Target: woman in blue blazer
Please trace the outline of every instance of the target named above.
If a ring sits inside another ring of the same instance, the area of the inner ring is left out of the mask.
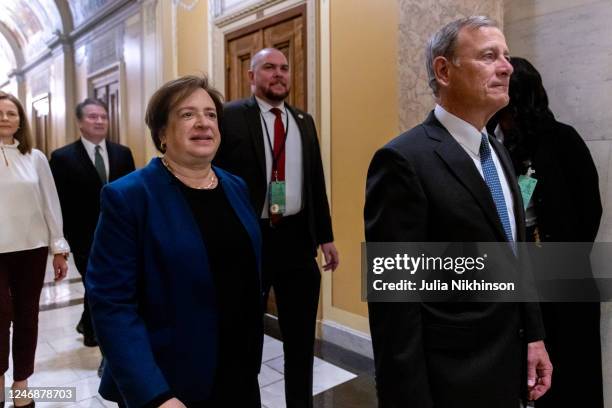
[[[107,360],[100,387],[100,395],[127,407],[210,407],[225,406],[260,407],[258,379],[262,348],[262,307],[259,270],[261,239],[256,216],[249,203],[246,184],[239,178],[210,164],[220,144],[218,116],[222,111],[221,95],[209,85],[206,78],[186,76],[163,85],[150,99],[145,119],[155,144],[164,157],[154,159],[145,167],[106,186],[101,193],[101,212],[88,268],[86,285],[95,329],[100,346]]]

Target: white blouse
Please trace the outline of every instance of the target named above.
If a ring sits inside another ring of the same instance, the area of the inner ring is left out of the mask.
[[[38,248],[48,246],[52,254],[65,253],[71,252],[69,246],[63,235],[63,224],[60,205],[57,192],[47,159],[41,151],[34,149],[28,154],[22,154],[17,148],[20,142],[16,141],[11,145],[0,144],[0,253],[4,253]]]

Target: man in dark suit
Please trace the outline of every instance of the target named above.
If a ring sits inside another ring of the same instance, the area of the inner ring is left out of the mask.
[[[511,242],[524,240],[524,217],[521,199],[510,161],[503,147],[486,133],[485,125],[494,113],[508,103],[508,85],[512,69],[504,36],[491,19],[479,16],[457,20],[445,26],[432,37],[427,49],[427,70],[437,105],[423,123],[394,139],[376,153],[369,168],[366,191],[365,218],[366,242]],[[534,304],[469,302],[455,303],[385,303],[369,302],[369,317],[375,359],[377,390],[380,407],[443,408],[518,408],[523,397],[535,401],[550,387],[552,367],[542,341],[543,331],[539,309]],[[510,244],[507,248],[508,259],[515,260]]]
[[[338,253],[334,245],[331,222],[319,145],[313,119],[310,115],[283,102],[289,94],[290,68],[286,58],[279,50],[267,48],[260,51],[253,56],[249,72],[249,77],[253,94],[251,98],[229,103],[224,107],[222,119],[222,142],[215,164],[243,178],[249,187],[252,204],[261,219],[263,242],[263,272],[264,292],[266,297],[272,285],[274,289],[285,357],[285,388],[287,408],[312,407],[312,373],[315,327],[320,287],[320,273],[315,258],[319,246],[325,258],[324,270],[335,270],[339,263]]]
[[[100,191],[103,185],[127,174],[135,169],[133,157],[129,148],[106,140],[109,128],[108,111],[106,106],[102,101],[87,98],[76,106],[76,116],[81,135],[80,139],[53,152],[51,156],[50,164],[60,201],[64,223],[64,234],[72,249],[75,265],[84,280],[94,232],[97,224],[100,208]],[[88,302],[86,293],[84,299],[84,310],[76,331],[84,335],[84,344],[90,347],[97,346],[89,312]]]

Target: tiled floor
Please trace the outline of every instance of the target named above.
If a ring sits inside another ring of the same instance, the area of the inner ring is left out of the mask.
[[[116,405],[102,399],[98,394],[99,379],[96,372],[101,358],[99,349],[84,347],[82,343],[82,337],[74,330],[82,310],[83,288],[78,274],[72,263],[68,276],[63,282],[53,283],[52,274],[48,271],[41,297],[41,311],[39,317],[39,336],[36,357],[35,373],[29,380],[29,386],[53,387],[51,386],[76,387],[76,403],[36,403],[40,407],[115,407]],[[267,408],[284,408],[283,350],[281,342],[269,336],[265,336],[261,371],[259,378],[263,406]],[[355,379],[357,375],[319,358],[315,358],[313,394],[320,396],[342,383]],[[12,384],[10,366],[6,376],[6,385]],[[337,405],[319,404],[316,406],[335,406]]]

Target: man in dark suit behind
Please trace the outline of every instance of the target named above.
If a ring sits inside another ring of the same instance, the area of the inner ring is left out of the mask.
[[[260,217],[263,241],[263,280],[265,296],[274,287],[285,358],[285,387],[287,408],[312,407],[312,376],[315,327],[320,285],[320,274],[315,258],[319,245],[325,258],[324,270],[335,270],[339,261],[334,242],[319,145],[313,119],[310,115],[286,104],[284,100],[288,96],[290,68],[286,58],[279,50],[268,48],[259,51],[252,58],[249,74],[253,96],[248,99],[228,103],[224,108],[222,119],[222,140],[215,164],[243,178],[249,187],[253,207]]]
[[[520,195],[509,159],[502,146],[486,134],[485,125],[494,113],[508,103],[508,86],[512,69],[504,36],[491,19],[479,16],[461,19],[448,24],[435,34],[428,45],[426,57],[429,80],[438,104],[423,123],[394,139],[376,153],[369,167],[366,191],[365,218],[366,242],[511,242],[524,240],[524,217]],[[539,310],[535,304],[470,302],[454,303],[385,303],[369,302],[369,316],[375,361],[377,390],[380,407],[442,408],[518,408],[524,396],[535,401],[550,387],[552,367],[542,341],[543,332]],[[508,245],[508,258],[515,259]]]
[[[76,116],[81,135],[80,139],[53,152],[51,156],[50,164],[60,201],[64,223],[64,234],[72,249],[75,265],[84,280],[94,232],[98,221],[99,211],[100,191],[103,185],[127,174],[135,169],[133,157],[129,148],[106,140],[109,128],[108,111],[106,106],[102,101],[87,98],[76,106]],[[76,331],[84,335],[84,345],[92,347],[97,345],[90,317],[86,293],[84,299],[84,310]]]

